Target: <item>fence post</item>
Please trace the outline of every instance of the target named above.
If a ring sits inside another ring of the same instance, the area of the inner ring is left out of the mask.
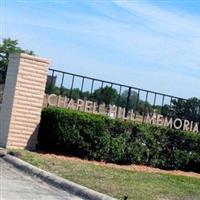
[[[38,57],[25,54],[11,54],[9,58],[9,62],[4,92],[3,97],[2,108],[0,114],[0,146],[7,148],[21,148],[34,149],[36,145],[37,137],[37,133],[40,120],[41,112],[44,96],[46,82],[48,71],[48,60]]]
[[[125,111],[125,117],[127,117],[129,109],[130,98],[131,94],[131,87],[129,87],[128,91],[126,104]]]

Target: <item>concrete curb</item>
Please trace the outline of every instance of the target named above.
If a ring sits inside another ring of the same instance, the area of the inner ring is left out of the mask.
[[[55,187],[66,191],[77,196],[78,197],[89,200],[116,200],[116,199],[100,193],[85,187],[72,182],[60,177],[40,169],[32,165],[13,156],[9,155],[6,155],[2,157],[3,160],[11,164],[18,169],[31,176],[33,176],[40,179],[45,182]]]

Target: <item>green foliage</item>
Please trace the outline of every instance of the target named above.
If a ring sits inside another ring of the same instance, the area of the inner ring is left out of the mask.
[[[144,111],[144,106],[145,108],[145,112],[153,112],[153,108],[148,101],[147,103],[146,101],[146,105],[145,106],[145,101],[141,100],[139,97],[137,92],[135,91],[131,91],[128,107],[128,110],[135,109],[136,109],[136,103],[137,105],[137,110],[141,115]],[[117,100],[115,104],[117,105],[119,104],[120,107],[126,107],[128,92],[128,90],[126,90],[121,94],[119,103],[117,102]]]
[[[86,100],[84,99],[90,100],[94,102],[97,102],[98,104],[99,105],[104,103],[107,108],[108,108],[110,104],[113,105],[113,104],[119,106],[123,108],[126,107],[127,100],[128,90],[126,90],[120,95],[120,99],[117,90],[111,87],[107,86],[93,90],[95,91],[91,93],[88,91],[82,91],[78,88],[73,88],[70,92],[70,89],[63,87],[61,88],[57,86],[52,85],[52,87],[47,81],[45,93],[49,94],[53,94],[70,97],[75,100],[80,99]],[[137,105],[137,112],[138,112],[142,115],[145,110],[145,113],[152,113],[153,111],[153,106],[151,106],[149,102],[146,102],[146,106],[144,101],[140,99],[138,99],[138,95],[136,91],[132,91],[130,96],[130,100],[128,106],[128,110],[134,109],[135,111],[136,107],[136,103]],[[156,112],[161,114],[161,110],[160,112]],[[161,109],[161,105],[159,108]]]
[[[128,111],[133,110],[136,115],[142,115],[142,116],[146,113],[153,113],[160,114],[166,117],[179,118],[183,120],[185,119],[191,121],[197,122],[200,121],[200,100],[196,98],[191,98],[187,100],[179,99],[172,99],[167,105],[166,101],[162,100],[163,105],[159,105],[154,102],[157,105],[150,105],[154,103],[150,101],[148,97],[146,102],[144,99],[143,95],[137,93],[139,91],[131,90],[129,98],[129,101],[127,101],[129,90],[123,90],[119,93],[115,88],[107,86],[101,88],[101,87],[97,89],[92,92],[86,91],[82,91],[78,88],[69,89],[64,87],[60,88],[57,85],[51,86],[47,83],[46,89],[46,93],[52,93],[73,98],[74,100],[81,99],[85,100],[85,99],[93,101],[99,104],[104,104],[108,108],[110,104],[115,105],[119,107],[125,108],[126,107]]]
[[[9,38],[5,39],[3,39],[3,43],[1,44],[0,45],[0,82],[4,82],[5,81],[7,68],[8,66],[9,54],[14,53],[26,53],[30,55],[34,55],[34,52],[32,51],[24,50],[17,46],[18,45],[18,41],[17,40],[13,40]]]
[[[131,91],[130,98],[130,102],[128,106],[128,109],[133,109],[136,104],[138,96],[138,93],[134,91]],[[119,104],[121,107],[125,107],[127,102],[128,90],[126,90],[121,94]]]
[[[105,157],[108,153],[109,133],[105,126],[107,119],[102,117],[97,117],[94,115],[85,115],[85,113],[70,111],[72,110],[56,109],[46,109],[41,116],[43,116],[42,123],[45,124],[51,123],[53,126],[41,126],[40,131],[43,132],[48,133],[48,135],[39,134],[39,139],[40,143],[47,147],[56,147],[57,145],[68,151],[72,153],[76,152],[79,156],[84,157],[91,159],[105,159]],[[52,119],[48,120],[49,116]],[[46,143],[47,139],[49,141]]]
[[[199,113],[200,105],[200,100],[194,97],[187,100],[173,100],[172,103],[172,116],[174,117],[178,117],[182,119],[186,119],[192,121],[200,121],[200,111]]]
[[[71,94],[71,98],[75,100],[80,99],[90,99],[90,95],[88,91],[84,92],[81,92],[79,88],[73,88],[70,94],[70,89],[68,89],[64,87],[60,88],[56,86],[51,86],[51,85],[47,83],[46,86],[45,93],[48,94],[54,94],[64,96],[70,97]]]
[[[126,155],[126,144],[129,137],[129,134],[123,134],[125,135],[121,134],[123,135],[119,135],[115,137],[110,137],[110,143],[109,158],[108,157],[107,160],[109,159],[109,163],[110,162],[119,163],[123,163],[124,161],[124,159]]]
[[[200,172],[200,134],[189,132],[179,131],[143,124],[138,124],[126,121],[114,120],[103,116],[97,115],[59,108],[47,108],[43,110],[38,138],[40,148],[46,148],[52,150],[60,150],[66,153],[85,158],[123,164],[123,163],[130,164],[142,164],[167,169],[179,169]]]
[[[115,100],[117,96],[118,95],[116,90],[111,87],[105,86],[107,87],[96,89],[92,95],[91,96],[91,100],[96,101],[99,105],[103,103],[105,103],[106,106],[109,106],[109,104],[114,104]]]

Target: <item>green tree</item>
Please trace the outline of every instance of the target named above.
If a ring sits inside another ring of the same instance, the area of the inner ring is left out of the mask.
[[[128,107],[128,110],[134,109],[133,110],[137,109],[137,113],[138,112],[142,114],[144,112],[144,108],[146,113],[154,111],[153,110],[153,109],[149,102],[146,102],[146,105],[145,102],[146,101],[144,101],[139,98],[138,97],[138,93],[135,91],[131,91]],[[128,90],[125,90],[121,95],[120,97],[119,104],[120,107],[126,107],[128,92]],[[118,103],[118,101],[116,101],[116,106]]]
[[[174,117],[178,117],[182,119],[185,119],[193,121],[200,121],[200,100],[195,97],[194,97],[187,100],[180,100],[182,99],[174,100],[172,102],[172,116]]]
[[[118,94],[116,90],[111,87],[105,86],[107,87],[96,89],[91,96],[91,98],[89,98],[93,101],[96,101],[99,105],[103,103],[104,103],[108,108],[109,104],[114,104],[117,96]]]
[[[137,100],[137,96],[138,96],[137,92],[133,91],[131,91],[129,103],[128,108],[128,110],[133,109],[136,104]],[[121,95],[120,97],[119,104],[120,107],[126,107],[128,92],[128,90],[125,90]],[[117,105],[117,102],[116,103]]]
[[[13,40],[10,38],[6,38],[8,39],[3,39],[2,45],[1,43],[0,46],[0,82],[5,82],[6,75],[9,59],[9,55],[12,53],[26,53],[30,55],[34,55],[34,53],[33,51],[23,50],[22,48],[18,47],[18,42],[17,40]]]

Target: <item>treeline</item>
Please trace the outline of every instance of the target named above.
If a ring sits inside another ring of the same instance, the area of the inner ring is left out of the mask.
[[[48,94],[53,93],[57,95],[60,95],[70,97],[75,100],[80,99],[86,99],[92,101],[97,102],[99,105],[104,103],[107,108],[111,103],[111,105],[115,105],[124,108],[127,106],[128,111],[129,110],[134,109],[132,110],[137,110],[138,113],[143,114],[144,110],[146,111],[144,112],[153,112],[153,108],[150,104],[149,102],[146,102],[140,99],[137,92],[133,91],[131,92],[128,105],[127,105],[127,102],[128,90],[123,91],[120,95],[118,94],[117,90],[111,87],[107,86],[103,87],[104,88],[99,88],[95,90],[91,93],[92,92],[86,91],[82,92],[79,88],[75,88],[71,90],[63,87],[61,88],[55,86],[51,86],[47,84],[46,89],[46,93]]]
[[[165,103],[163,106],[159,105],[151,105],[148,101],[146,102],[140,98],[136,91],[131,91],[129,102],[127,106],[128,110],[132,109],[138,113],[142,115],[144,113],[154,113],[161,114],[165,116],[176,118],[186,119],[192,121],[196,121],[194,122],[200,121],[200,100],[196,98],[191,98],[187,100],[177,99],[172,99],[171,106]],[[92,93],[88,91],[82,91],[78,88],[70,89],[64,87],[60,88],[56,86],[51,86],[47,84],[46,89],[46,93],[53,93],[59,95],[67,96],[73,98],[74,100],[81,99],[85,99],[97,102],[99,104],[103,103],[107,106],[111,105],[110,104],[125,108],[127,103],[128,90],[125,90],[119,95],[117,90],[113,88],[108,86],[94,90]]]

